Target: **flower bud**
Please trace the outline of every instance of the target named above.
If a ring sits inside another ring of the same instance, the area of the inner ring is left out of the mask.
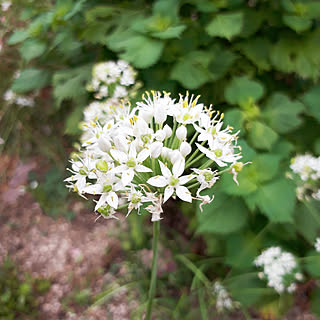
[[[157,142],[152,143],[150,147],[151,155],[152,158],[158,158],[160,155],[162,151],[163,147],[163,146],[162,142],[157,141]]]
[[[167,125],[165,125],[163,129],[164,133],[165,131],[166,137],[167,138],[169,138],[172,134],[172,129]]]
[[[104,160],[99,160],[96,164],[96,168],[100,171],[104,173],[106,173],[107,172],[109,168],[108,163]]]
[[[175,162],[180,160],[184,158],[183,157],[179,151],[177,150],[169,150],[171,151],[168,155],[170,159],[171,163],[173,163],[174,165]]]
[[[187,155],[191,153],[192,149],[189,143],[188,143],[184,141],[183,141],[180,146],[180,152],[182,155],[182,156],[186,157]]]
[[[180,126],[176,131],[176,135],[179,140],[181,141],[185,139],[186,139],[187,134],[187,130],[185,126]]]
[[[163,147],[161,151],[161,156],[166,159],[168,159],[169,155],[172,150],[166,147]]]
[[[158,141],[162,141],[166,138],[166,134],[165,134],[164,130],[158,130],[155,134],[155,139]]]

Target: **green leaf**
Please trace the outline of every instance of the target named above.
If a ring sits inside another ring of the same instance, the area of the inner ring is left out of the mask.
[[[210,51],[212,55],[212,60],[209,65],[208,68],[211,74],[211,78],[214,82],[224,76],[238,57],[238,56],[231,51],[229,50],[223,49],[219,46],[215,44]]]
[[[178,81],[186,88],[191,89],[195,89],[201,86],[210,80],[210,74],[207,69],[211,56],[209,52],[199,51],[193,51],[186,55],[179,61],[175,64],[171,72],[170,78]]]
[[[238,104],[243,107],[251,101],[255,101],[259,100],[263,96],[264,92],[264,88],[259,82],[252,80],[245,76],[241,77],[234,77],[230,83],[227,86],[225,90],[225,97],[228,103],[233,104]]]
[[[296,208],[294,215],[295,222],[295,226],[298,232],[312,245],[313,245],[317,236],[318,232],[319,226],[318,222],[317,222],[309,211],[309,210],[303,203],[299,203],[297,207]]]
[[[228,111],[225,114],[224,118],[226,123],[227,123],[235,129],[235,131],[242,130],[243,128],[243,124],[245,120],[245,116],[244,112],[243,112],[238,109],[232,109]]]
[[[257,204],[262,213],[263,213],[269,218],[271,222],[280,223],[293,222],[293,215],[295,206],[296,198],[295,186],[291,182],[284,178],[273,181],[260,187],[257,192],[258,203]]]
[[[320,83],[312,88],[306,93],[302,97],[303,102],[305,103],[308,108],[308,110],[313,117],[315,117],[320,123],[320,102],[319,104],[320,98]]]
[[[269,39],[257,38],[250,39],[248,41],[239,43],[240,44],[235,44],[235,47],[239,50],[250,60],[256,65],[259,69],[268,71],[271,68],[269,58],[271,45],[270,41],[267,40]]]
[[[47,47],[45,43],[43,41],[36,39],[27,39],[21,46],[19,50],[21,55],[27,62],[37,57],[41,56],[45,52]]]
[[[239,186],[233,181],[232,176],[228,174],[224,174],[221,179],[221,186],[222,190],[231,195],[239,195],[246,196],[253,192],[257,190],[261,184],[266,182],[270,180],[278,173],[279,167],[280,157],[276,155],[268,154],[260,154],[255,157],[251,159],[252,163],[245,166],[242,171],[238,174],[238,178]]]
[[[53,79],[53,84],[54,88],[53,93],[57,103],[58,108],[64,99],[69,99],[76,98],[86,93],[85,85],[89,79],[91,75],[91,66],[85,65],[85,66],[67,70],[59,71],[54,74]]]
[[[277,141],[278,137],[277,133],[272,129],[266,125],[261,122],[257,121],[253,121],[250,125],[248,136],[248,138],[252,146],[253,146],[257,149],[268,150],[270,150],[273,144]]]
[[[201,233],[205,233],[228,234],[234,232],[242,228],[245,224],[247,220],[247,209],[244,203],[240,198],[232,197],[231,198],[221,193],[217,193],[215,196],[215,200],[209,204],[205,205],[203,208],[203,212],[198,211],[197,217],[198,219],[198,225],[197,232]]]
[[[83,107],[85,106],[79,106],[73,110],[71,114],[67,117],[65,124],[65,134],[73,135],[77,135],[81,133],[82,130],[80,129],[79,124],[83,118]]]
[[[171,26],[165,30],[164,31],[154,32],[153,31],[152,36],[160,39],[164,39],[179,38],[180,36],[186,28],[186,26],[184,25],[181,25],[177,26]]]
[[[206,28],[207,33],[211,36],[214,37],[219,37],[226,38],[229,40],[241,32],[243,25],[243,13],[241,12],[235,12],[231,13],[221,14],[216,15]]]
[[[302,119],[298,116],[304,109],[304,105],[297,101],[293,101],[289,99],[286,95],[279,93],[274,93],[270,98],[267,103],[266,109],[263,111],[263,115],[270,127],[280,133],[287,133],[296,129],[301,125]]]
[[[312,20],[308,18],[294,15],[284,15],[283,18],[283,22],[292,29],[298,33],[308,30],[311,26],[312,24]]]
[[[270,58],[274,67],[280,71],[287,73],[295,72],[304,78],[311,78],[316,79],[320,73],[320,56],[318,53],[320,49],[320,33],[316,31],[311,34],[309,34],[303,38],[299,38],[291,36],[280,36],[280,40],[272,47]]]
[[[50,76],[49,72],[45,70],[35,69],[26,69],[21,72],[21,73],[19,77],[14,81],[12,86],[11,89],[16,92],[19,93],[24,93],[33,90],[42,88],[49,84],[50,80]]]
[[[120,54],[120,58],[124,60],[132,63],[135,67],[140,68],[147,68],[151,66],[157,62],[161,55],[164,45],[162,41],[149,38],[145,36],[139,35],[134,34],[130,32],[119,32],[108,38],[108,44],[111,49],[117,51],[124,52]]]
[[[10,45],[12,45],[25,41],[29,36],[29,32],[28,34],[27,30],[17,30],[11,35],[8,41],[9,46]]]
[[[254,8],[252,9],[244,9],[243,12],[243,26],[240,34],[238,35],[241,37],[248,38],[254,35],[259,29],[262,24],[265,17],[263,16],[265,15],[264,11]]]
[[[289,159],[287,158],[291,157],[292,153],[295,148],[294,145],[283,138],[282,138],[276,142],[273,146],[271,151],[272,153],[273,154],[278,155],[280,159]]]
[[[320,276],[320,255],[317,251],[313,250],[312,250],[303,258],[304,266],[309,274],[313,277],[319,278]]]

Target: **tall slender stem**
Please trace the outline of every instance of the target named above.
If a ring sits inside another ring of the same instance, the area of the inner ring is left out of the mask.
[[[155,294],[157,275],[157,269],[158,249],[158,241],[160,230],[160,221],[155,221],[153,224],[153,245],[152,243],[153,250],[152,271],[151,276],[151,280],[149,290],[147,309],[145,320],[151,320],[153,302]]]

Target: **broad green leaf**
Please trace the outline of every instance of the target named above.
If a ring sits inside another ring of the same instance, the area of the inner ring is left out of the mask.
[[[203,212],[198,211],[197,217],[198,219],[198,224],[197,233],[203,233],[228,234],[236,231],[242,228],[245,224],[247,220],[247,209],[243,201],[239,198],[233,197],[231,198],[221,193],[216,194],[216,198],[209,204],[203,206]]]
[[[36,39],[27,39],[21,46],[19,50],[21,55],[27,62],[37,57],[41,56],[45,52],[47,47],[45,43],[43,41]]]
[[[194,5],[200,12],[205,12],[207,13],[212,12],[216,12],[220,9],[216,6],[218,5],[213,4],[212,1],[208,0],[189,0],[185,2],[187,2]]]
[[[231,175],[226,174],[222,176],[221,181],[221,186],[222,190],[231,195],[239,195],[246,196],[252,193],[258,189],[261,184],[266,182],[270,180],[278,173],[280,157],[276,155],[268,154],[260,154],[255,157],[251,159],[252,163],[245,166],[242,170],[238,175],[239,186],[235,184],[233,180]]]
[[[8,42],[9,45],[13,45],[24,41],[29,37],[29,33],[25,30],[18,30],[14,32],[9,39]]]
[[[319,138],[315,141],[314,146],[314,148],[316,155],[320,156],[320,138]]]
[[[219,37],[226,38],[229,40],[241,32],[243,25],[243,13],[241,12],[235,12],[231,13],[225,13],[216,15],[206,28],[207,33],[211,36],[214,37]]]
[[[296,31],[297,33],[302,32],[307,30],[311,27],[312,23],[312,20],[308,18],[294,15],[284,15],[283,18],[284,23],[292,29]]]
[[[243,128],[243,124],[245,120],[245,113],[238,109],[233,109],[226,112],[224,118],[225,122],[229,125],[233,127],[235,131],[242,130]],[[241,131],[240,132],[241,134]]]
[[[265,17],[264,16],[264,11],[255,9],[254,7],[253,9],[247,9],[243,10],[243,24],[241,32],[239,36],[244,38],[248,38],[250,37],[257,32],[262,24]]]
[[[64,99],[69,99],[76,98],[81,95],[86,94],[85,84],[87,83],[91,75],[91,66],[86,65],[86,66],[81,67],[74,69],[65,70],[56,72],[53,77],[53,84],[54,88],[53,93],[57,103],[58,108]]]
[[[45,70],[35,69],[24,69],[20,74],[19,78],[18,78],[14,81],[12,86],[12,90],[18,93],[24,93],[33,90],[42,88],[49,84],[50,80],[50,76],[49,72]]]
[[[209,52],[199,51],[194,51],[184,56],[180,61],[175,64],[171,72],[170,78],[178,81],[186,88],[191,89],[195,89],[201,86],[210,80],[210,74],[207,69],[211,56]]]
[[[314,116],[320,123],[320,83],[312,88],[303,96],[302,97],[303,102],[305,103],[308,108],[308,110],[312,116]]]
[[[304,266],[308,273],[313,277],[319,278],[320,276],[320,255],[317,251],[313,250],[312,250],[305,256],[303,260]]]
[[[245,76],[240,77],[234,77],[230,83],[227,86],[225,90],[225,97],[228,103],[233,104],[238,104],[243,107],[251,101],[257,101],[263,96],[264,92],[264,88],[259,82],[252,80]]]
[[[320,49],[320,33],[316,31],[311,34],[306,35],[303,39],[291,36],[280,36],[280,40],[272,47],[270,58],[274,67],[280,71],[287,73],[295,72],[304,78],[311,78],[316,79],[320,73],[320,55],[318,53]]]
[[[257,192],[257,196],[259,201],[257,204],[261,211],[263,213],[269,218],[271,222],[280,223],[293,222],[293,216],[295,205],[296,200],[296,196],[295,187],[292,182],[284,178],[273,181],[260,187]]]
[[[152,36],[160,39],[162,39],[179,38],[182,33],[186,28],[186,26],[184,25],[179,25],[177,26],[171,26],[165,30],[163,31],[154,32],[153,31]]]
[[[210,51],[212,55],[212,60],[209,65],[208,68],[211,74],[211,78],[214,82],[224,76],[238,57],[238,56],[231,51],[229,50],[223,49],[219,46],[215,45],[217,46],[213,46],[213,47]]]
[[[163,42],[158,40],[152,39],[148,37],[127,32],[119,32],[108,38],[108,43],[109,47],[113,50],[123,52],[120,54],[120,58],[127,61],[132,63],[135,67],[140,68],[146,68],[152,65],[157,62],[161,55],[164,46]]]
[[[278,155],[280,159],[286,159],[292,156],[292,153],[295,148],[294,145],[283,138],[282,138],[276,142],[273,146],[271,151],[272,153],[273,154]]]
[[[263,112],[263,115],[271,128],[280,133],[287,133],[294,130],[300,126],[303,120],[298,116],[304,109],[304,105],[297,101],[293,101],[289,99],[286,95],[279,93],[274,93],[270,98],[267,103],[266,107]]]
[[[253,146],[257,149],[268,150],[270,150],[274,143],[277,141],[278,137],[277,133],[272,129],[268,126],[261,122],[257,121],[253,121],[250,125],[248,136],[250,142],[252,146]]]
[[[269,58],[271,43],[267,40],[269,39],[255,38],[251,39],[251,37],[248,41],[239,43],[234,46],[239,50],[250,60],[256,65],[259,69],[268,71],[271,68]]]
[[[225,239],[226,247],[226,251],[225,264],[232,266],[233,270],[252,269],[253,265],[254,258],[258,255],[259,249],[261,246],[261,239],[253,233],[249,232],[240,232],[229,236]],[[225,281],[227,281],[228,285],[236,280],[229,279]],[[252,280],[256,279],[257,275],[253,275]],[[243,276],[242,279],[246,279]],[[248,277],[246,280],[249,281]]]
[[[320,227],[318,223],[314,218],[307,207],[302,203],[299,203],[296,208],[295,211],[294,216],[295,222],[295,226],[298,232],[312,245],[313,245],[317,236]]]

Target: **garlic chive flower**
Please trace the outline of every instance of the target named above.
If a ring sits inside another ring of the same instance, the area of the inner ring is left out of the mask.
[[[94,195],[95,211],[105,218],[116,218],[116,209],[125,208],[128,216],[131,212],[141,213],[143,209],[151,214],[151,222],[162,219],[164,203],[172,197],[187,202],[200,201],[200,208],[213,200],[215,196],[201,195],[202,191],[213,187],[223,170],[236,176],[243,166],[239,161],[242,157],[237,144],[238,133],[232,133],[231,127],[224,128],[223,117],[199,101],[200,97],[194,97],[188,93],[184,96],[180,95],[179,99],[172,98],[170,93],[155,91],[145,93],[141,101],[131,106],[128,96],[122,101],[117,100],[113,95],[109,96],[114,88],[113,84],[122,85],[131,84],[134,77],[128,73],[124,77],[124,70],[131,70],[125,62],[102,64],[95,67],[92,82],[89,87],[100,96],[107,95],[109,100],[93,102],[85,111],[84,133],[82,137],[82,146],[76,161],[72,160],[72,176],[66,179],[69,188],[83,196]]]

